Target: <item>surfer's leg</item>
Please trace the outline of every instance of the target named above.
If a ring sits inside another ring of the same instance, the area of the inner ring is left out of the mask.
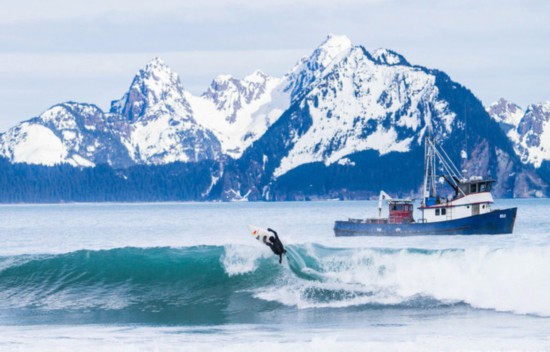
[[[282,254],[279,254],[279,263],[282,264]]]

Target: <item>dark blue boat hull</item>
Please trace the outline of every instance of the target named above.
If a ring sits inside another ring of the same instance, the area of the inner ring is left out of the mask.
[[[460,219],[431,223],[393,224],[382,224],[366,223],[354,221],[336,221],[334,228],[336,237],[345,236],[404,236],[427,235],[488,235],[511,234],[513,231],[517,210],[517,208],[509,208],[511,209],[495,210],[488,213]]]

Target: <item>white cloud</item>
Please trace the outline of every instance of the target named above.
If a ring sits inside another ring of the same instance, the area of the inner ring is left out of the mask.
[[[142,0],[138,1],[132,0],[91,1],[86,0],[21,0],[10,3],[9,10],[0,12],[0,23],[12,23],[42,21],[56,21],[82,19],[90,19],[96,17],[115,17],[123,21],[131,17],[137,18],[163,16],[168,15],[183,20],[193,22],[208,20],[229,20],[245,12],[251,13],[256,12],[273,14],[273,11],[285,11],[300,8],[322,8],[333,9],[343,6],[373,4],[381,3],[388,0],[342,0],[338,1],[328,0],[289,0],[267,1],[232,0]]]

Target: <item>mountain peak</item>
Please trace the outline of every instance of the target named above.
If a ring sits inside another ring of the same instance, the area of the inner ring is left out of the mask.
[[[237,112],[241,110],[250,108],[250,104],[257,103],[265,94],[269,90],[273,89],[273,85],[278,81],[269,75],[260,70],[256,70],[242,79],[238,79],[228,75],[221,75],[216,77],[212,82],[208,89],[202,94],[202,98],[206,99],[213,103],[218,111],[223,112],[226,121],[232,123],[236,122]]]
[[[351,48],[352,44],[350,40],[347,36],[343,35],[337,35],[330,33],[326,38],[318,47],[310,58],[315,58],[321,68],[325,68],[341,53]]]
[[[322,76],[328,67],[346,53],[353,47],[351,41],[346,36],[329,34],[321,44],[314,50],[310,56],[302,58],[294,67],[290,72],[285,75],[284,80],[286,81],[284,91],[289,92],[292,101],[306,88],[317,79]]]
[[[507,99],[504,98],[502,97],[497,100],[497,101],[492,103],[490,106],[491,107],[507,107],[505,106],[515,107],[519,108],[520,107],[516,104],[507,100]]]
[[[181,85],[178,75],[159,57],[155,57],[146,64],[144,68],[140,69],[136,75],[136,77],[142,77],[149,80],[154,81],[158,81],[169,82],[173,84],[177,84]]]
[[[517,127],[518,138],[513,142],[516,142],[516,149],[521,155],[522,162],[533,164],[536,168],[540,167],[543,161],[550,160],[550,100],[544,103],[532,104],[528,106],[523,117],[521,118]]]
[[[220,74],[216,76],[213,81],[219,83],[221,83],[229,81],[235,78],[232,75],[228,74]]]
[[[392,66],[397,65],[401,65],[410,66],[409,62],[401,55],[394,51],[389,49],[379,48],[372,53],[373,58],[377,63]]]
[[[351,40],[347,36],[343,35],[338,35],[331,33],[329,33],[323,42],[319,46],[319,48],[323,48],[326,50],[335,50],[340,52],[349,48],[352,46]]]
[[[168,67],[163,59],[158,56],[154,56],[146,65],[146,70],[149,69],[151,69],[157,67]]]
[[[146,73],[152,74],[158,76],[161,74],[171,75],[173,73],[172,69],[168,66],[164,60],[157,56],[156,56],[150,60],[137,74],[141,74]]]
[[[550,112],[550,100],[548,100],[539,104],[536,105],[540,105],[542,110],[547,113]]]
[[[496,121],[503,124],[514,127],[517,127],[525,113],[521,107],[514,103],[510,102],[503,98],[500,98],[498,101],[493,103],[486,109],[490,116]]]
[[[321,42],[320,47],[350,47],[352,46],[351,41],[346,35],[338,35],[333,33],[329,33],[322,43]]]
[[[178,111],[181,116],[189,115],[190,111],[187,103],[184,97],[184,90],[179,77],[160,57],[154,57],[151,61],[146,64],[144,68],[140,69],[135,76],[128,91],[120,100],[111,102],[111,112],[121,114],[127,117],[131,122],[142,116],[158,105],[172,105],[166,110],[171,111]]]
[[[256,70],[250,74],[244,77],[243,81],[254,83],[263,83],[273,77],[271,77],[271,76],[258,69]]]

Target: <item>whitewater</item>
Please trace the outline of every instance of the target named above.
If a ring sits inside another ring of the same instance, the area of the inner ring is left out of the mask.
[[[494,207],[519,207],[514,235],[486,236],[446,236],[334,238],[333,220],[376,216],[376,202],[199,203],[0,205],[0,330],[0,350],[72,351],[76,350],[167,351],[243,351],[300,349],[305,351],[360,350],[406,351],[429,350],[550,350],[550,200],[498,200]],[[247,224],[276,228],[288,251],[282,266],[268,248],[248,234]]]

